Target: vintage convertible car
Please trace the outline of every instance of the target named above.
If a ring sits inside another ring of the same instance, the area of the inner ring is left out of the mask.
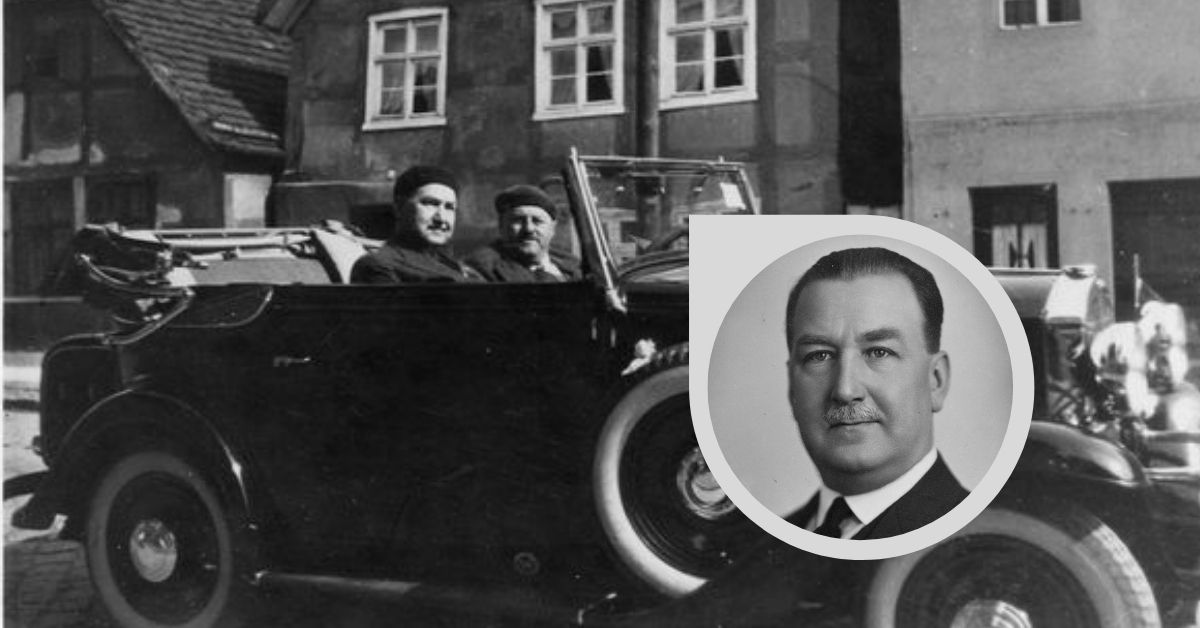
[[[90,572],[103,605],[119,625],[216,625],[251,612],[256,589],[301,587],[387,596],[531,622],[602,625],[1155,626],[1196,602],[1200,577],[1200,444],[1179,379],[1155,377],[1156,414],[1131,412],[1122,378],[1094,365],[1091,339],[1113,321],[1102,282],[1086,271],[996,271],[1024,319],[1038,374],[1036,422],[1018,471],[991,509],[953,538],[924,552],[883,562],[836,561],[784,547],[749,523],[720,491],[696,445],[688,406],[687,220],[694,213],[756,213],[742,165],[731,162],[570,156],[562,176],[571,215],[559,243],[582,260],[584,280],[560,284],[344,286],[351,263],[374,243],[335,225],[254,231],[126,231],[100,226],[80,233],[74,266],[59,277],[114,313],[115,332],[64,339],[44,357],[39,451],[49,466],[33,497],[13,518],[16,526],[41,529],[65,514],[65,535],[85,540]],[[1145,359],[1123,373],[1148,373],[1159,361]]]

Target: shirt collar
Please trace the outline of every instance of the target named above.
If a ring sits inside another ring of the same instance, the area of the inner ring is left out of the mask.
[[[875,490],[855,495],[842,495],[822,484],[819,490],[819,506],[814,521],[819,522],[823,521],[834,499],[842,496],[858,522],[849,529],[843,525],[843,538],[848,538],[875,519],[916,485],[920,480],[932,467],[936,461],[936,449],[931,449],[928,453],[906,472],[891,482]]]

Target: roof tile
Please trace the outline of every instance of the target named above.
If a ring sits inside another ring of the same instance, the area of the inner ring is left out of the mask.
[[[255,24],[256,0],[93,0],[121,37],[143,61],[156,80],[197,131],[222,148],[244,153],[281,154],[288,66],[291,44],[287,37]]]

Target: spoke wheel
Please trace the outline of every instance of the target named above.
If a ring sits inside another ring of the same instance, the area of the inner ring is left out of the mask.
[[[611,550],[639,585],[671,598],[688,594],[725,569],[763,533],[738,511],[717,483],[699,450],[691,420],[687,394],[687,365],[667,367],[652,374],[630,392],[611,413],[599,438],[593,482],[599,515]]]
[[[939,545],[882,563],[868,594],[868,626],[875,628],[969,628],[998,626],[1008,628],[1153,628],[1160,625],[1154,595],[1143,572],[1119,537],[1099,520],[1081,511],[1062,507],[1041,511],[1038,516],[999,508],[987,509],[979,518]]]
[[[122,626],[180,626],[191,628],[221,624],[232,619],[232,609],[236,596],[233,535],[226,514],[213,488],[197,471],[174,455],[161,452],[144,452],[131,455],[114,464],[102,478],[92,498],[87,521],[87,553],[89,569],[99,597],[115,621]]]

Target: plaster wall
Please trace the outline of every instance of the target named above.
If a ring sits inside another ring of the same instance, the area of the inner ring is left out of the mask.
[[[1103,276],[1112,279],[1112,210],[1107,186],[1108,182],[1200,177],[1200,103],[1137,107],[1086,113],[915,120],[909,122],[911,179],[906,217],[944,233],[969,250],[972,246],[972,210],[967,189],[978,186],[1050,184],[1057,185],[1059,238],[1058,245],[1060,264],[1095,263]]]
[[[933,116],[1093,109],[1200,99],[1200,72],[1195,72],[1200,54],[1200,4],[1189,0],[1160,0],[1150,5],[1122,0],[1098,0],[1082,3],[1080,23],[1013,30],[1000,29],[1000,0],[949,3],[937,0],[910,0],[901,4],[905,110],[909,119]]]

